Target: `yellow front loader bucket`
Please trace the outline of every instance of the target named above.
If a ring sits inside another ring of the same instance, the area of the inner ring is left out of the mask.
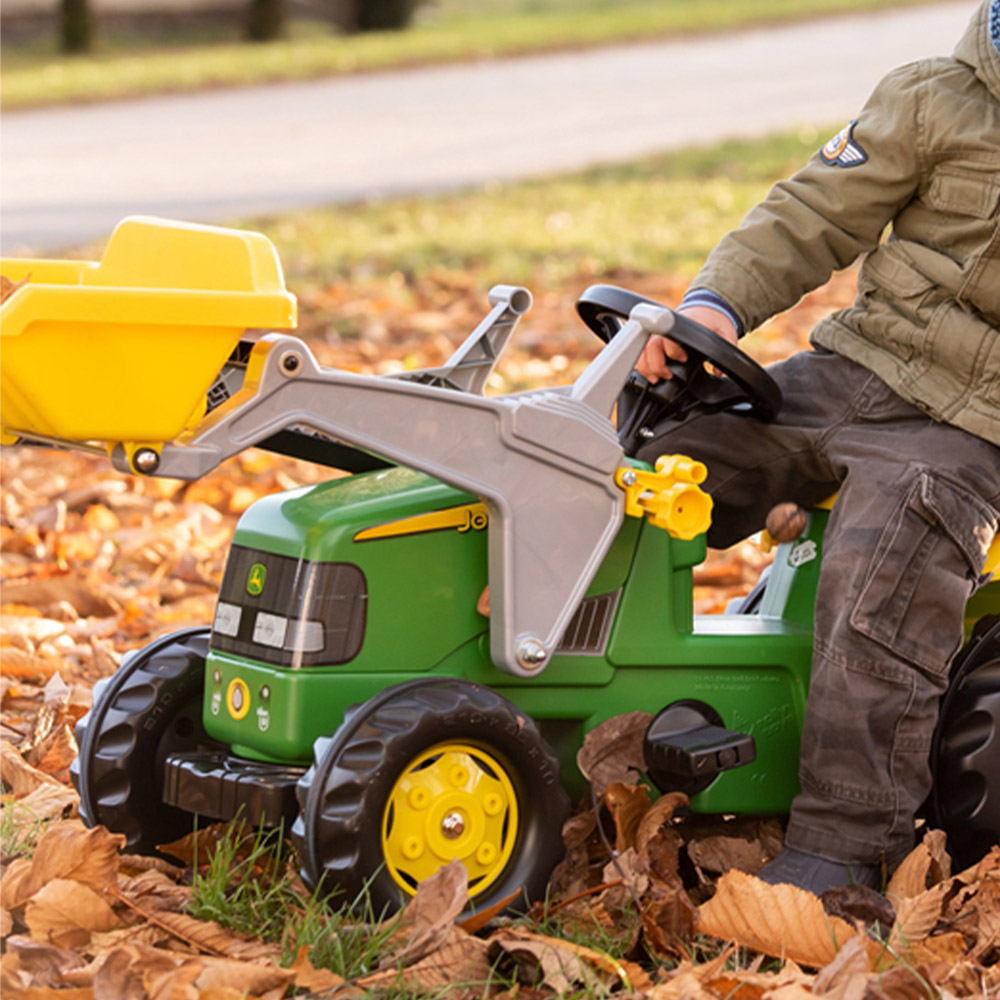
[[[6,258],[0,261],[0,273],[15,283],[28,279],[0,308],[0,431],[6,444],[21,437],[86,442],[162,445],[199,420],[206,410],[206,393],[247,329],[289,329],[296,325],[296,299],[286,289],[274,246],[262,234],[132,216],[116,226],[101,262]]]

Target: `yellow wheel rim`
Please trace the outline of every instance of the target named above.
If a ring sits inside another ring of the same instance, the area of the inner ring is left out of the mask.
[[[397,780],[389,796],[382,822],[382,846],[388,869],[399,886],[412,896],[419,883],[456,858],[464,864],[469,876],[469,897],[481,895],[501,874],[511,855],[518,832],[518,808],[515,792],[504,765],[491,754],[475,746],[462,743],[444,743],[432,747],[411,762]]]

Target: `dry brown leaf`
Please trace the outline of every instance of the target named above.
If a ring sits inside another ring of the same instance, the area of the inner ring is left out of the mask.
[[[585,736],[583,745],[577,754],[577,763],[581,772],[592,784],[596,795],[601,798],[610,784],[617,782],[634,785],[645,768],[643,746],[645,732],[653,716],[646,712],[631,712],[611,718],[598,725]]]
[[[28,763],[19,751],[7,739],[0,740],[0,765],[3,781],[19,800],[44,785],[60,785],[57,780]]]
[[[24,899],[54,879],[72,880],[98,891],[117,885],[118,851],[125,842],[125,835],[112,833],[103,827],[86,828],[79,820],[51,825],[38,841],[31,862],[31,877],[21,888]]]
[[[447,937],[441,945],[421,959],[403,969],[386,969],[358,980],[357,985],[366,989],[398,984],[407,989],[418,991],[458,990],[461,985],[480,986],[489,981],[491,972],[487,943],[466,934],[453,924]]]
[[[295,972],[294,984],[296,988],[303,989],[311,993],[329,990],[344,984],[343,978],[326,969],[316,969],[312,964],[309,957],[310,946],[302,946],[297,953],[296,959],[290,968]]]
[[[985,961],[990,951],[1000,948],[1000,884],[993,881],[983,882],[976,899],[978,921],[976,942],[970,956],[980,961]]]
[[[220,822],[196,830],[173,842],[157,845],[157,849],[191,867],[200,867],[209,864],[217,850],[230,837],[239,842],[245,841],[252,845],[254,835],[247,825],[242,823]],[[239,843],[236,852],[239,856]]]
[[[896,921],[892,928],[888,943],[892,951],[897,951],[907,945],[924,940],[931,932],[941,918],[945,897],[951,888],[951,882],[945,882],[937,885],[919,895],[900,899],[896,906]]]
[[[543,982],[557,992],[563,992],[575,983],[592,982],[597,972],[603,973],[612,983],[620,984],[632,989],[643,989],[648,983],[648,977],[636,965],[620,961],[607,954],[560,939],[538,934],[516,927],[495,933],[489,940],[489,956],[494,962],[501,952],[509,955],[517,964],[540,972]]]
[[[119,921],[106,899],[87,886],[67,879],[56,878],[32,895],[25,907],[24,919],[33,939],[54,943],[59,947],[70,948],[85,945],[90,939],[92,932],[108,930],[118,925]]]
[[[62,783],[68,784],[70,780],[70,766],[78,754],[78,749],[72,729],[72,723],[68,721],[60,724],[33,749],[31,757],[32,761],[39,770],[54,777]]]
[[[56,673],[56,664],[50,659],[41,656],[36,653],[10,646],[2,646],[0,650],[0,669],[5,677],[31,681],[36,681],[47,679]]]
[[[35,986],[52,986],[63,985],[65,973],[84,966],[85,962],[77,953],[46,942],[40,942],[26,936],[14,935],[5,940],[5,950],[16,957],[19,968],[30,975],[30,983]]]
[[[31,276],[30,274],[23,279],[16,282],[0,274],[0,304],[7,301],[10,297],[29,282]]]
[[[607,787],[603,797],[605,805],[612,817],[616,832],[615,850],[620,854],[636,847],[636,839],[641,821],[650,808],[649,794],[645,786],[626,785],[615,781]]]
[[[720,878],[715,896],[698,908],[696,930],[780,958],[790,958],[799,964],[820,968],[832,961],[840,947],[856,934],[854,929],[844,921],[825,914],[819,898],[791,885],[770,885],[742,872],[729,872]]]
[[[419,884],[415,895],[400,914],[398,927],[388,943],[388,951],[379,964],[380,970],[416,962],[451,938],[451,930],[456,919],[468,903],[468,873],[461,861],[455,859]]]
[[[701,869],[720,874],[733,869],[755,875],[770,859],[759,843],[746,840],[740,837],[713,836],[690,842],[688,846],[688,853],[694,863]]]
[[[185,914],[166,911],[158,911],[154,914],[146,912],[146,916],[179,939],[217,957],[226,957],[248,962],[261,959],[270,959],[280,954],[280,947],[254,939],[250,939],[223,928],[214,922],[198,920]]]
[[[53,782],[52,784],[41,785],[24,797],[4,804],[3,811],[10,814],[13,818],[12,822],[19,826],[61,817],[69,810],[74,814],[79,804],[79,796],[72,787]]]
[[[950,877],[951,871],[950,859],[945,849],[945,834],[941,831],[929,831],[922,842],[911,851],[896,870],[889,882],[885,896],[894,904],[903,899],[919,895],[935,884]]]
[[[866,934],[860,933],[845,943],[835,957],[819,971],[812,985],[812,991],[816,994],[835,1000],[862,1000],[869,977],[870,965],[868,953],[869,940]]]
[[[654,883],[644,897],[645,905],[642,912],[643,931],[647,946],[652,953],[674,958],[681,957],[687,953],[686,947],[693,938],[696,910],[687,893],[682,887]]]
[[[905,965],[900,965],[871,979],[864,995],[867,1000],[927,1000],[929,995],[928,984],[922,970]]]
[[[127,879],[120,886],[122,894],[147,909],[154,910],[168,909],[173,910],[185,910],[193,892],[189,885],[179,885],[160,870],[151,869]]]
[[[680,792],[670,792],[662,795],[655,800],[643,816],[636,834],[636,848],[641,857],[646,852],[650,841],[662,833],[664,828],[668,828],[677,810],[687,805],[689,801],[688,796]]]

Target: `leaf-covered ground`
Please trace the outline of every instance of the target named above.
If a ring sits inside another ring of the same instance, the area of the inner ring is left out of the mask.
[[[426,884],[399,922],[381,928],[316,909],[282,854],[213,827],[170,850],[178,865],[118,854],[121,837],[79,824],[68,768],[76,752],[72,725],[89,708],[92,683],[112,673],[126,651],[186,625],[209,623],[235,519],[260,495],[325,478],[327,470],[250,451],[195,484],[121,476],[100,456],[8,448],[2,457],[2,620],[0,626],[3,804],[2,956],[0,984],[11,996],[77,998],[201,998],[437,994],[537,998],[566,994],[683,998],[903,998],[996,996],[1000,986],[1000,848],[964,873],[952,874],[940,834],[931,830],[881,894],[855,887],[817,898],[787,887],[768,887],[751,876],[782,845],[779,821],[693,820],[676,794],[651,802],[631,765],[643,719],[624,716],[590,734],[579,761],[594,788],[564,829],[567,857],[554,874],[549,899],[520,921],[464,919],[465,879],[454,865]],[[323,363],[373,373],[439,364],[485,312],[485,293],[467,273],[441,271],[420,279],[322,287],[303,302],[303,331]],[[593,276],[582,275],[555,290],[536,289],[536,303],[499,366],[491,392],[572,381],[599,346],[573,317],[572,301]],[[801,345],[815,319],[853,296],[851,276],[841,276],[750,339],[749,350],[762,360],[773,361]],[[712,557],[696,574],[696,610],[717,611],[753,583],[767,557],[751,542]],[[684,288],[680,279],[618,274],[601,276],[672,304]],[[345,958],[346,941],[360,942],[355,958]]]

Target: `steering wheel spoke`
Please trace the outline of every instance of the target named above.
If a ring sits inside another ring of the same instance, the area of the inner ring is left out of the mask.
[[[771,376],[749,356],[720,336],[680,313],[675,313],[675,323],[668,337],[687,351],[687,361],[667,363],[674,377],[651,384],[636,372],[632,374],[619,399],[619,436],[627,454],[634,454],[655,425],[665,420],[682,420],[697,413],[713,412],[742,405],[756,418],[769,422],[781,408],[781,392]],[[603,340],[608,341],[628,319],[633,308],[640,303],[662,305],[631,291],[611,285],[595,285],[587,289],[577,302],[578,315]],[[713,366],[720,374],[712,375],[705,364]]]

